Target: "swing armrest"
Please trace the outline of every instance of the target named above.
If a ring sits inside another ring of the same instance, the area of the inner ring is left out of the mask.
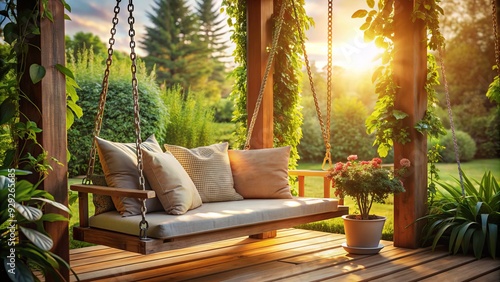
[[[153,198],[157,197],[155,191],[151,190],[141,190],[120,188],[103,186],[92,185],[78,184],[74,184],[70,186],[71,191],[76,191],[80,193],[92,193],[96,194],[112,196],[121,197],[127,197],[143,199]]]

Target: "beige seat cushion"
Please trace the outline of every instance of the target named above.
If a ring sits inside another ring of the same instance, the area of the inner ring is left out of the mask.
[[[235,190],[246,199],[253,198],[262,199],[281,198],[290,199],[292,197],[288,180],[288,167],[290,147],[286,147],[248,150],[229,150],[228,154],[230,161],[234,183]]]
[[[137,167],[136,147],[135,143],[121,143],[108,141],[102,138],[96,137],[99,156],[107,184],[111,187],[115,187],[133,189],[141,189],[139,182],[139,173]],[[113,203],[122,216],[136,215],[141,213],[142,201],[134,198],[118,197],[113,197]],[[141,147],[149,151],[162,152],[161,148],[153,135],[146,140],[142,142]],[[146,206],[148,212],[163,210],[162,203],[156,198],[146,200]],[[151,190],[148,184],[146,180],[146,189]]]
[[[228,143],[222,143],[190,149],[179,146],[165,144],[166,151],[171,152],[184,168],[194,183],[201,197],[203,203],[225,201],[240,200],[244,198],[235,191],[231,169],[229,162],[228,152]]]
[[[188,210],[196,208],[202,205],[202,201],[198,192],[192,180],[181,165],[170,152],[160,153],[143,150],[144,173],[150,185],[155,192],[161,203],[165,211],[169,214],[178,215],[186,213]]]
[[[201,206],[182,215],[169,215],[164,212],[147,213],[146,218],[149,224],[148,236],[156,238],[170,238],[224,229],[268,222],[336,211],[338,207],[338,200],[327,198],[294,198],[292,199],[247,199],[239,201],[233,201],[205,203]],[[138,236],[141,216],[122,217],[115,211],[111,211],[89,218],[89,225],[93,227]]]

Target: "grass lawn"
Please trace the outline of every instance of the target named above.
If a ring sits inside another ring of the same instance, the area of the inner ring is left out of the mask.
[[[500,159],[490,159],[486,160],[476,160],[461,164],[463,170],[470,179],[475,179],[479,181],[485,171],[490,170],[497,180],[500,180]],[[374,214],[387,217],[383,232],[383,240],[392,240],[393,232],[393,199],[391,195],[385,204],[374,204],[371,211]],[[318,230],[335,233],[344,233],[342,219],[338,218],[298,226],[302,228]],[[309,197],[323,197],[323,179],[316,177],[306,177],[305,190],[305,195]],[[438,168],[440,172],[441,181],[453,181],[453,177],[458,178],[457,164],[438,164]],[[79,221],[78,210],[78,201],[71,205],[72,215],[69,225],[71,227],[77,225]],[[92,245],[87,243],[78,241],[72,239],[72,228],[70,228],[70,248],[77,248]],[[299,165],[299,169],[321,169],[321,164],[317,163],[304,163]],[[345,205],[349,206],[351,213],[355,212],[355,203],[348,197],[345,201]],[[69,184],[81,183],[82,179],[70,179]],[[89,206],[89,214],[94,215],[94,207],[91,203]],[[89,201],[92,202],[91,194]]]

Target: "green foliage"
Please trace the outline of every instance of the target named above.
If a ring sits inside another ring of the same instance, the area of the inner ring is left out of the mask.
[[[378,97],[374,110],[365,122],[369,134],[375,133],[374,145],[378,146],[378,152],[381,157],[387,156],[394,142],[404,144],[410,141],[409,136],[409,127],[405,125],[405,119],[408,115],[395,107],[396,95],[402,95],[394,79],[394,17],[395,9],[394,0],[378,1],[377,8],[374,1],[366,1],[370,10],[361,9],[353,13],[352,18],[366,18],[365,22],[360,28],[364,33],[364,41],[374,41],[377,46],[384,49],[381,65],[373,72],[372,81],[376,85],[375,92]],[[427,45],[434,50],[444,45],[444,39],[439,30],[439,15],[444,12],[437,4],[439,0],[426,1],[420,0],[415,3],[412,17],[414,21],[419,19],[424,21],[429,35],[427,41]],[[418,124],[418,128],[432,134],[438,131],[441,126],[439,120],[432,111],[428,111],[426,119]],[[432,58],[428,57],[428,68],[434,68],[428,71],[426,90],[437,84],[435,72],[435,65]],[[434,99],[433,95],[428,95],[428,104],[432,105]]]
[[[450,253],[456,254],[461,250],[465,255],[471,251],[478,260],[486,254],[496,259],[496,254],[500,251],[499,236],[498,232],[500,224],[500,187],[496,180],[491,174],[491,172],[485,172],[480,182],[473,180],[475,184],[470,181],[464,173],[464,181],[465,195],[462,194],[459,180],[457,178],[454,186],[446,183],[438,183],[442,189],[438,189],[439,200],[433,202],[429,209],[429,214],[418,220],[426,220],[426,224],[424,230],[424,243],[431,240],[433,249],[439,244],[443,244],[447,245]]]
[[[105,43],[101,41],[101,39],[96,35],[90,32],[86,33],[81,31],[74,34],[72,39],[67,35],[65,39],[66,52],[66,56],[72,60],[77,60],[78,55],[82,53],[85,50],[91,49],[94,54],[99,54],[106,53],[107,48]]]
[[[3,281],[9,280],[16,281],[39,281],[37,275],[41,274],[45,277],[50,277],[55,281],[65,281],[60,272],[62,267],[70,269],[70,265],[61,258],[50,251],[53,246],[53,242],[44,229],[44,223],[60,221],[67,221],[66,217],[59,214],[49,213],[43,213],[44,206],[48,204],[65,212],[70,212],[67,207],[54,201],[53,195],[45,191],[37,189],[40,182],[33,184],[25,180],[17,180],[16,178],[29,172],[12,169],[0,170],[0,255],[3,259],[3,266],[0,275]]]
[[[93,136],[95,118],[99,104],[101,89],[102,73],[105,68],[103,56],[95,56],[91,51],[84,51],[79,56],[79,60],[69,67],[79,73],[76,79],[80,87],[77,91],[84,114],[82,118],[75,121],[73,126],[68,132],[68,148],[72,156],[68,164],[69,173],[71,176],[85,174],[87,170],[89,154]],[[115,58],[110,71],[108,92],[100,137],[117,142],[135,142],[135,133],[130,65],[130,59],[119,59]],[[156,84],[154,75],[147,74],[143,63],[139,61],[137,65],[137,76],[139,87],[139,100],[141,120],[141,131],[143,140],[154,133],[160,143],[165,140],[165,131],[164,126],[167,122],[166,108],[160,97],[160,89]],[[96,172],[100,167],[96,161]]]
[[[216,122],[231,122],[234,109],[234,102],[229,98],[224,98],[220,100],[215,105],[215,109],[214,118]]]
[[[500,80],[498,74],[494,79],[492,83],[490,84],[487,92],[486,95],[491,101],[495,101],[497,103],[497,107],[500,106]]]
[[[298,28],[306,30],[313,21],[305,15],[304,1],[294,1],[299,19],[295,19],[292,3],[285,1],[278,5],[287,5],[284,17],[291,20],[284,21],[278,43],[275,61],[280,63],[274,65],[273,81],[274,101],[273,129],[274,137],[274,146],[278,147],[287,145],[291,145],[290,162],[290,168],[295,167],[299,157],[297,147],[302,135],[300,127],[302,120],[302,115],[300,109],[300,94],[302,60],[300,56],[302,43],[299,37]],[[237,44],[233,54],[237,65],[232,75],[235,79],[235,85],[231,94],[235,101],[235,110],[234,119],[239,127],[236,133],[238,140],[238,147],[244,144],[247,128],[247,117],[254,113],[246,113],[247,77],[246,52],[247,48],[246,35],[246,1],[224,0],[223,5],[229,17],[228,23],[233,30],[231,37],[232,41]],[[280,10],[281,6],[274,8]]]
[[[168,109],[169,121],[162,125],[166,134],[165,133],[164,143],[177,145],[189,148],[211,145],[214,141],[213,111],[205,106],[203,95],[195,92],[188,92],[185,100],[184,95],[179,87],[168,88],[161,93],[161,99]]]
[[[457,130],[455,132],[458,148],[460,161],[469,161],[473,159],[476,152],[476,144],[469,134],[465,132]],[[456,161],[454,146],[451,130],[447,130],[447,134],[438,140],[432,140],[432,145],[433,147],[436,143],[444,147],[440,153],[441,157],[441,161],[448,163],[452,163]]]

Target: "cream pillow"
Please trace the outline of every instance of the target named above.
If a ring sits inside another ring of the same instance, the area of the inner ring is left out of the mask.
[[[144,172],[149,184],[156,193],[164,209],[168,214],[179,215],[186,213],[188,210],[196,208],[202,205],[202,201],[198,192],[192,180],[181,165],[170,152],[160,153],[143,150]]]
[[[139,173],[137,167],[136,147],[135,143],[120,143],[108,141],[102,138],[96,137],[99,158],[101,163],[107,184],[111,187],[115,187],[133,189],[141,189],[139,182]],[[117,211],[123,216],[127,216],[136,215],[141,213],[142,201],[136,198],[118,197],[112,197],[113,202]],[[162,152],[161,148],[153,135],[146,140],[142,142],[141,147],[149,151]],[[152,199],[147,199],[146,203],[147,211],[150,212],[163,210],[161,203],[156,197]],[[151,190],[148,184],[146,180],[146,189]]]
[[[235,191],[228,154],[228,143],[217,144],[190,149],[178,146],[165,144],[166,151],[171,152],[184,168],[194,183],[204,203],[209,202],[213,202],[237,200],[244,198]]]
[[[230,161],[234,183],[235,190],[245,198],[292,198],[288,178],[288,167],[290,147],[286,147],[248,150],[229,150],[228,154]]]

